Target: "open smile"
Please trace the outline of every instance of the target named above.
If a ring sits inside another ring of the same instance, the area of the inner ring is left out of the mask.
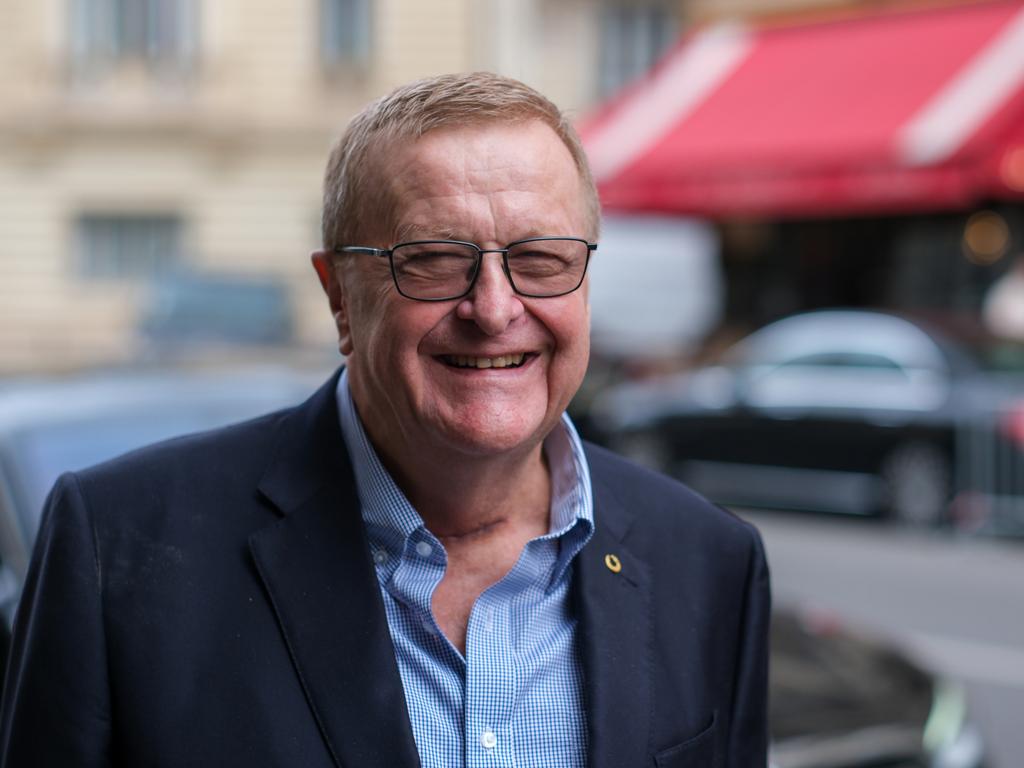
[[[459,355],[441,355],[440,359],[448,366],[457,368],[480,369],[494,369],[517,368],[536,355],[532,353],[526,353],[522,352],[491,357],[486,357]]]

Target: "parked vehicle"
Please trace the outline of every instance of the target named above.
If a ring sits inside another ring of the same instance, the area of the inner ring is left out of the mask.
[[[993,373],[982,366],[968,350],[942,334],[899,316],[870,311],[826,310],[791,316],[762,328],[730,349],[718,364],[682,374],[620,385],[603,393],[593,404],[592,420],[603,439],[619,451],[682,478],[701,492],[720,503],[866,514],[888,514],[911,524],[933,525],[950,520],[951,500],[964,489],[970,458],[965,436],[983,428],[1000,460],[1024,468],[1024,438],[1013,427],[1024,404],[1024,378]],[[1024,469],[1020,470],[1020,486],[1009,493],[1024,495]]]
[[[282,345],[292,343],[294,335],[293,309],[286,283],[279,277],[264,275],[238,276],[234,275],[186,272],[177,272],[161,276],[153,282],[148,299],[142,306],[138,328],[146,339],[148,351],[203,344],[264,345]]]
[[[276,367],[228,372],[122,373],[0,387],[0,572],[0,652],[5,658],[12,617],[47,490],[61,472],[88,466],[144,444],[191,431],[211,428],[301,401],[323,380],[324,372],[302,373]],[[773,735],[772,760],[775,768],[867,768],[982,768],[983,749],[967,714],[962,690],[928,673],[889,647],[849,634],[832,623],[804,619],[791,612],[776,612],[772,628],[771,727]]]

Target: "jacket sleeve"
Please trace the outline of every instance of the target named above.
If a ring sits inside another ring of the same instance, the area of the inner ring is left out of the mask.
[[[768,683],[769,633],[771,606],[769,571],[760,534],[751,526],[753,541],[749,562],[744,602],[743,632],[738,651],[736,680],[732,701],[732,712],[727,764],[728,768],[763,768],[768,765]]]
[[[110,700],[101,593],[101,570],[94,531],[76,476],[68,474],[61,477],[48,497],[15,622],[0,711],[0,768],[76,766],[83,768],[110,766]]]

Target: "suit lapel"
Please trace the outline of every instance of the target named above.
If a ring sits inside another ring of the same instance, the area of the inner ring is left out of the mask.
[[[574,586],[585,677],[589,740],[589,768],[618,768],[639,764],[638,756],[647,754],[649,747],[649,721],[652,709],[651,692],[651,606],[648,568],[623,543],[631,515],[601,482],[599,471],[594,473],[595,532],[592,538],[576,558]],[[610,566],[606,556],[612,556]]]
[[[348,768],[371,765],[418,766],[419,762],[376,576],[365,538],[354,481],[339,429],[334,395],[337,375],[307,403],[288,416],[282,424],[277,456],[260,483],[260,490],[283,514],[282,519],[250,536],[250,550],[273,607],[304,690],[319,727],[338,766]]]

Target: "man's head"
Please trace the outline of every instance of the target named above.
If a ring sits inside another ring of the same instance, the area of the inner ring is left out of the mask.
[[[376,165],[394,143],[414,140],[432,130],[496,124],[513,124],[536,120],[548,126],[566,146],[578,170],[582,187],[581,200],[586,207],[587,226],[586,237],[595,240],[598,236],[600,209],[597,192],[583,147],[573,126],[557,106],[537,91],[516,80],[485,72],[452,74],[418,80],[400,87],[369,105],[353,118],[330,154],[325,177],[322,219],[322,242],[325,250],[358,241],[366,225],[379,226],[390,214],[390,205],[379,182]]]
[[[400,455],[447,454],[482,456],[525,454],[537,450],[581,383],[589,352],[589,317],[585,283],[578,291],[551,298],[534,298],[517,293],[504,270],[502,254],[483,253],[472,289],[462,297],[440,301],[416,301],[396,291],[388,256],[367,251],[336,253],[342,246],[387,250],[410,240],[459,240],[492,250],[529,237],[559,236],[594,241],[598,223],[597,195],[576,135],[560,112],[544,97],[518,82],[486,74],[438,77],[401,88],[358,114],[330,157],[325,185],[324,248],[313,259],[335,316],[341,351],[347,356],[350,386],[361,417],[378,450],[398,464]]]

